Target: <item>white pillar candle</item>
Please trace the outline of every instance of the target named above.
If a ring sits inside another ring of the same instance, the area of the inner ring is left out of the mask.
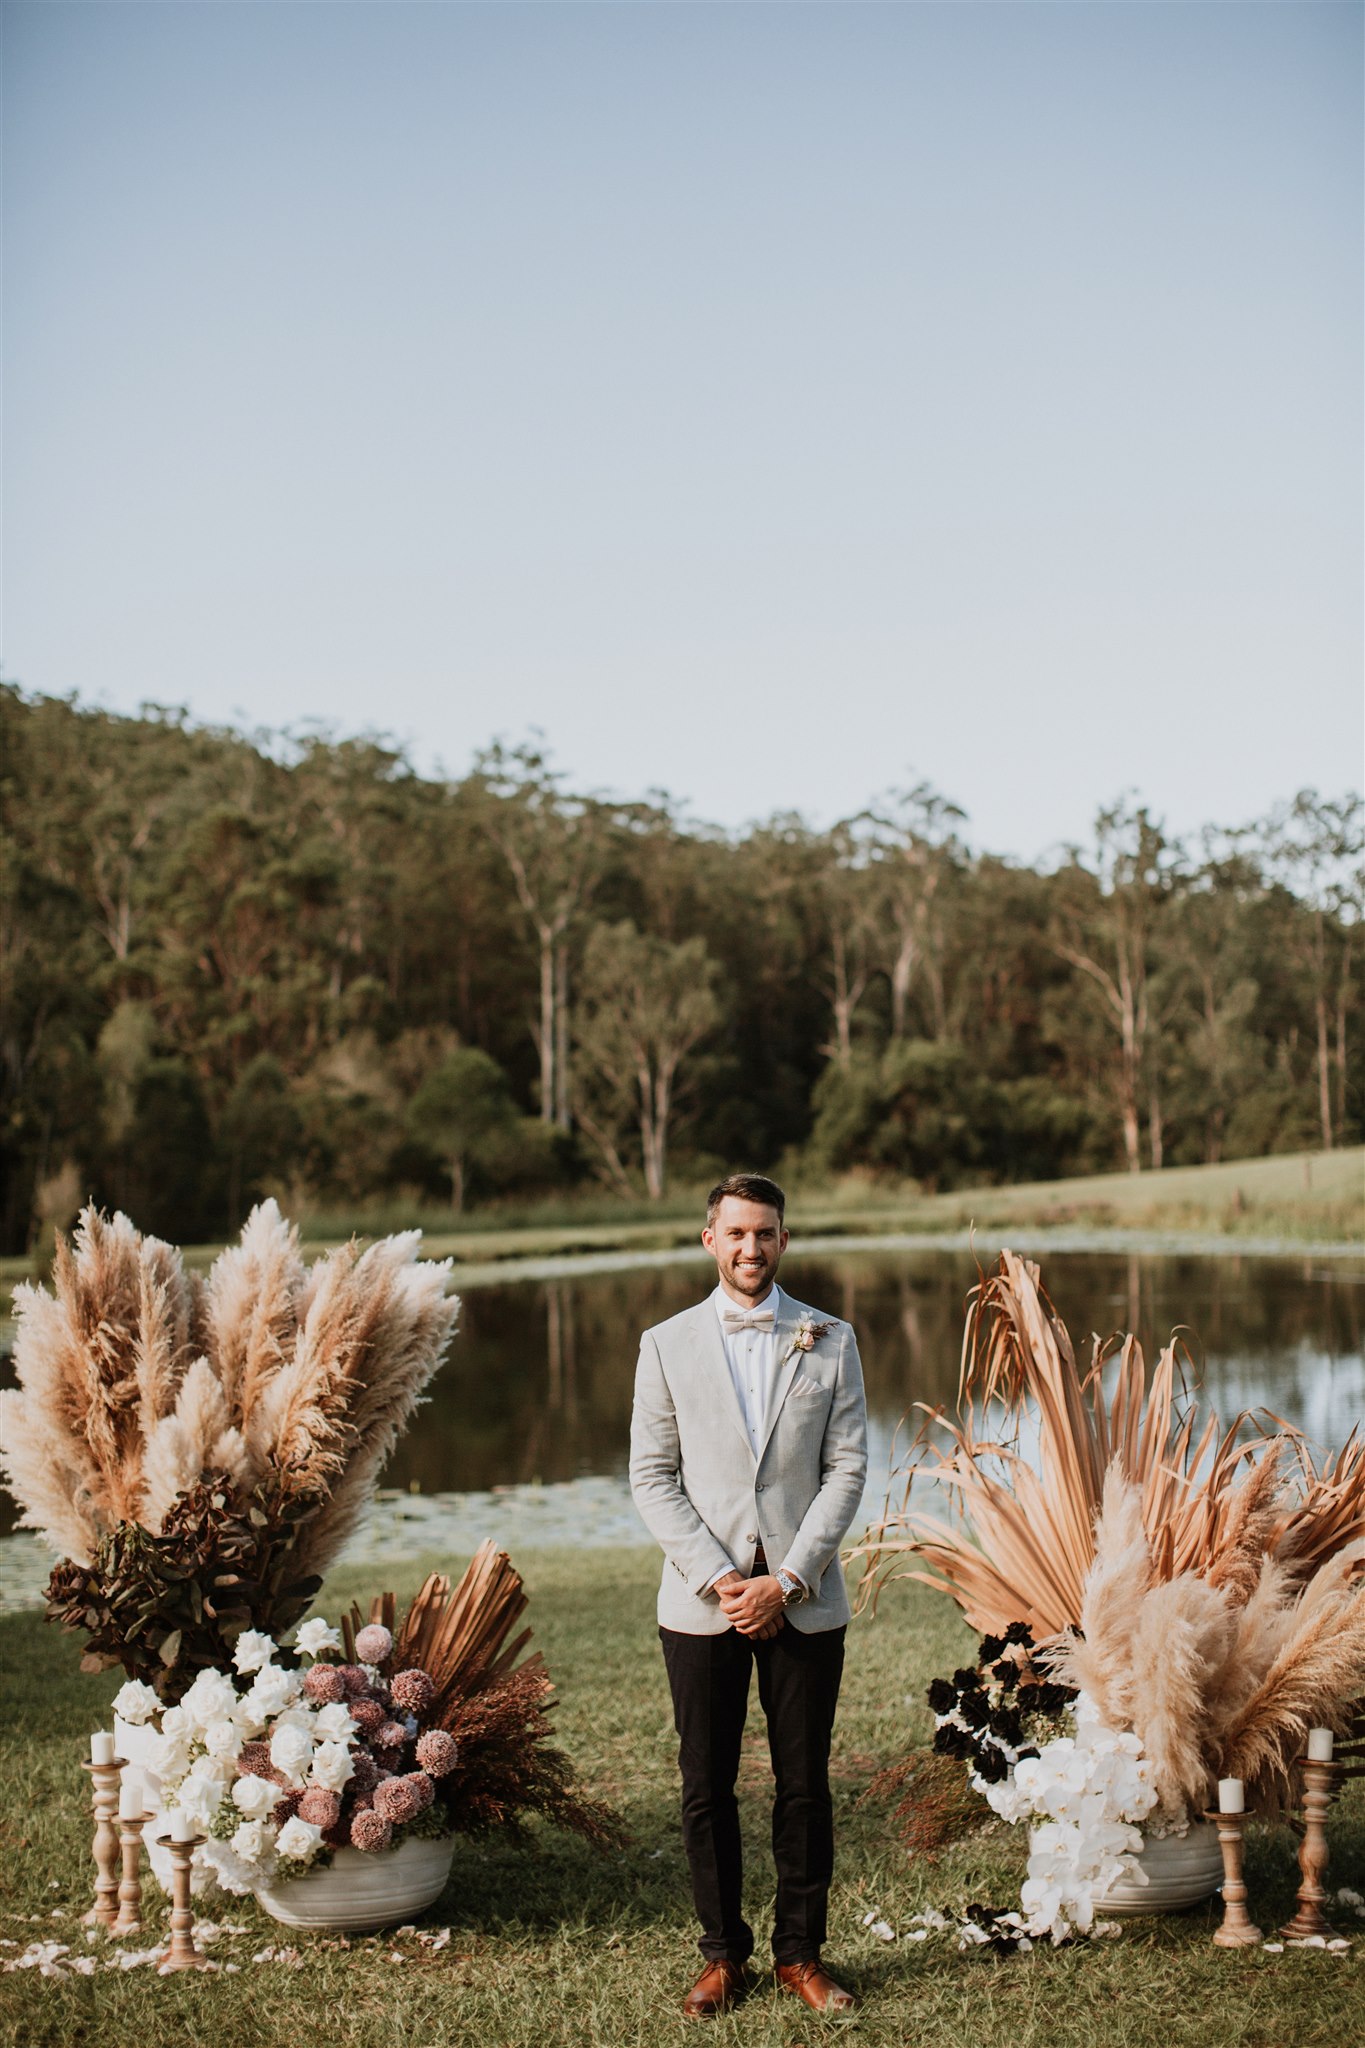
[[[1245,1809],[1244,1781],[1236,1778],[1219,1779],[1218,1790],[1219,1810],[1226,1813],[1242,1813]]]
[[[98,1766],[107,1766],[113,1764],[115,1753],[113,1732],[99,1731],[91,1735],[91,1763]]]
[[[125,1772],[120,1780],[119,1803],[119,1817],[123,1819],[140,1818],[143,1813],[143,1794],[141,1784],[136,1776]]]
[[[181,1810],[177,1809],[171,1813],[171,1840],[178,1842],[185,1842],[194,1839],[196,1832],[194,1824],[190,1816]]]
[[[1331,1762],[1333,1755],[1333,1733],[1329,1728],[1317,1727],[1309,1730],[1307,1755],[1310,1761],[1323,1762]]]

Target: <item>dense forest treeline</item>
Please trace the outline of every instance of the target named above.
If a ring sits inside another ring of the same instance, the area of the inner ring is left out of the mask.
[[[786,815],[732,836],[687,822],[665,796],[628,804],[572,794],[533,749],[491,749],[461,782],[427,779],[382,741],[313,735],[263,742],[156,708],[131,719],[0,685],[4,846],[0,1241],[15,1252],[67,1220],[88,1192],[183,1240],[222,1235],[267,1188],[299,1207],[473,1201],[589,1183],[658,1198],[671,1176],[742,1164],[812,1175],[862,1170],[936,1187],[1205,1160],[1356,1141],[1365,1134],[1360,1048],[1361,800],[1302,793],[1267,819],[1179,844],[1141,807],[1123,803],[1098,817],[1093,841],[1048,873],[968,849],[954,805],[922,784],[826,831]]]

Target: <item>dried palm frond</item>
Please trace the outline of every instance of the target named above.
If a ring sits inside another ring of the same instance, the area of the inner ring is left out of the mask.
[[[1300,1582],[1333,1552],[1365,1532],[1365,1445],[1355,1438],[1320,1470],[1299,1434],[1280,1422],[1271,1435],[1255,1431],[1251,1417],[1239,1414],[1225,1430],[1213,1414],[1200,1423],[1194,1404],[1181,1406],[1182,1354],[1175,1340],[1163,1351],[1149,1383],[1140,1345],[1130,1334],[1117,1350],[1097,1342],[1083,1378],[1064,1324],[1040,1284],[1038,1267],[1006,1250],[969,1296],[956,1420],[928,1410],[901,1471],[902,1497],[849,1553],[863,1562],[860,1608],[891,1578],[909,1575],[947,1592],[981,1632],[1000,1632],[1013,1621],[1025,1621],[1039,1639],[1078,1625],[1107,1471],[1112,1463],[1139,1488],[1152,1576],[1165,1581],[1191,1572],[1249,1595],[1267,1550]],[[948,1503],[948,1515],[925,1512],[911,1492],[923,1480],[932,1481]],[[1279,1485],[1280,1450],[1288,1442],[1299,1465],[1297,1500]],[[1036,1454],[1021,1446],[1036,1435]]]

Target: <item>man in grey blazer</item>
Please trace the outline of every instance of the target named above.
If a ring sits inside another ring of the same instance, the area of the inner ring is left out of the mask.
[[[787,1238],[782,1190],[761,1175],[732,1175],[711,1191],[703,1242],[718,1264],[718,1288],[702,1303],[643,1333],[635,1385],[630,1472],[635,1505],[665,1553],[657,1616],[680,1742],[683,1832],[706,1965],[683,2005],[694,2018],[723,2013],[746,1993],[753,1934],[741,1911],[741,1845],[735,1786],[752,1670],[756,1669],[776,1782],[772,1834],[777,1883],[773,1946],[777,1982],[820,2012],[847,2011],[855,2002],[820,1965],[834,1850],[828,1758],[850,1612],[837,1550],[861,1503],[866,1470],[866,1418],[860,1361],[852,1329],[786,1296],[774,1283]]]

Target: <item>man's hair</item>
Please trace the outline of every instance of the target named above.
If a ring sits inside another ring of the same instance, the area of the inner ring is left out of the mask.
[[[781,1227],[784,1221],[785,1197],[782,1188],[774,1181],[761,1175],[748,1173],[735,1173],[727,1176],[712,1188],[707,1198],[706,1215],[707,1228],[713,1227],[718,1209],[725,1198],[732,1197],[769,1206],[776,1210]]]

